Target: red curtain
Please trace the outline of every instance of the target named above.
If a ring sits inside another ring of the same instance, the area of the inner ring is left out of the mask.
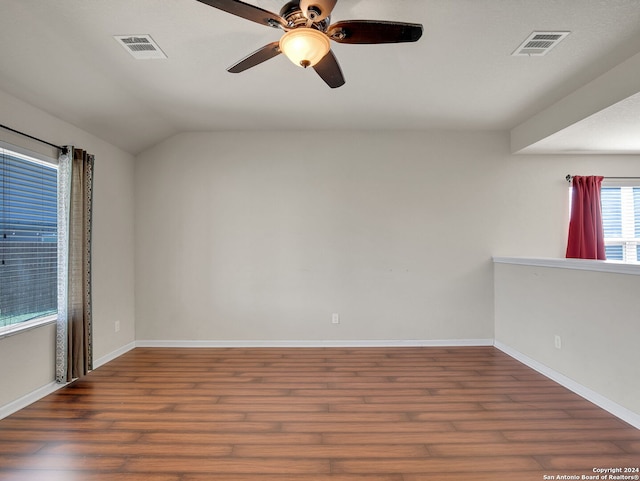
[[[601,184],[604,177],[598,176],[573,176],[572,181],[573,187],[571,213],[566,254],[567,258],[597,259],[602,260],[606,259],[604,241],[601,207]]]

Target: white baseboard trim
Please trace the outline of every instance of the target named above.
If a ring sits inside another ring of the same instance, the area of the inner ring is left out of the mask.
[[[67,384],[59,383],[53,381],[25,395],[18,399],[0,407],[0,420],[20,410],[65,386]],[[94,360],[94,370],[99,367],[116,358],[135,347],[135,342],[132,342],[98,359]]]
[[[0,420],[24,408],[46,396],[65,386],[65,384],[55,382],[55,381],[47,384],[25,395],[18,399],[0,407]]]
[[[494,343],[493,339],[452,339],[450,340],[317,340],[300,341],[294,340],[198,340],[139,340],[135,342],[135,347],[169,347],[192,348],[264,348],[303,347],[439,347],[474,346],[492,346]]]
[[[136,342],[132,342],[106,355],[94,360],[93,364],[93,368],[96,369],[112,360],[113,360],[136,347]]]
[[[508,355],[556,382],[591,402],[638,429],[640,429],[640,415],[616,403],[596,392],[582,385],[562,374],[514,349],[496,340],[494,346]]]

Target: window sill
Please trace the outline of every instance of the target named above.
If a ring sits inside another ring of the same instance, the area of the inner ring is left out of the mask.
[[[57,315],[48,316],[3,327],[0,327],[0,339],[11,336],[33,329],[46,325],[51,324],[57,321]]]
[[[545,267],[582,270],[632,275],[640,275],[640,263],[626,263],[618,261],[608,261],[577,259],[553,258],[531,258],[509,257],[497,257],[493,256],[493,263]]]

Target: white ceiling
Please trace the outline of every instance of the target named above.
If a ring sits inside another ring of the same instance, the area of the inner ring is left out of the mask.
[[[452,129],[511,130],[542,114],[552,115],[554,105],[589,83],[601,90],[616,89],[617,80],[597,83],[597,79],[640,53],[640,0],[339,0],[331,20],[370,19],[423,23],[424,35],[417,43],[382,45],[332,44],[346,79],[345,86],[330,90],[313,71],[296,67],[282,55],[240,74],[227,73],[226,68],[256,49],[279,38],[279,31],[233,16],[192,0],[0,0],[0,89],[135,154],[178,132],[219,130]],[[521,151],[533,153],[599,151],[640,154],[640,99],[632,94],[640,93],[640,54],[637,75],[627,81],[627,92],[610,105],[568,120],[557,130],[534,139]],[[571,31],[570,35],[547,55],[542,57],[515,57],[510,55],[532,31]],[[111,36],[149,33],[169,57],[165,60],[134,60]],[[276,14],[284,2],[276,0],[246,0]]]

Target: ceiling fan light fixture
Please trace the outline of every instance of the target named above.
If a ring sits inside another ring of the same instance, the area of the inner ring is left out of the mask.
[[[294,64],[305,68],[316,65],[330,50],[330,40],[325,34],[313,28],[301,27],[285,32],[279,42],[279,48]]]

